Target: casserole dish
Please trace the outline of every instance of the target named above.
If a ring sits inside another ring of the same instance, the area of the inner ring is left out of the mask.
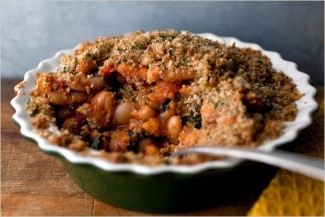
[[[29,71],[25,74],[24,81],[16,86],[17,96],[10,102],[16,112],[13,117],[14,121],[21,127],[21,134],[36,142],[41,150],[46,153],[60,158],[70,175],[83,190],[93,196],[105,202],[127,209],[150,212],[175,212],[199,208],[234,198],[240,195],[251,186],[256,185],[262,178],[262,174],[254,174],[254,168],[262,167],[258,165],[253,165],[246,167],[246,162],[234,159],[210,161],[191,166],[181,165],[162,165],[154,167],[128,163],[113,163],[96,157],[97,152],[93,151],[90,156],[83,156],[69,149],[51,144],[50,142],[37,134],[31,123],[31,119],[25,108],[29,98],[28,94],[35,86],[37,73],[55,71],[59,66],[59,58],[64,55],[73,54],[76,48],[60,51],[52,58],[42,61],[37,68]],[[234,42],[238,48],[248,48],[259,50],[270,59],[275,69],[283,72],[292,79],[303,96],[296,102],[298,113],[294,121],[285,123],[285,127],[281,136],[276,139],[264,142],[257,149],[269,152],[295,139],[299,131],[311,124],[311,113],[317,108],[317,104],[313,98],[317,90],[308,83],[309,76],[299,71],[294,63],[283,60],[278,53],[264,50],[259,46],[255,44],[243,42],[235,38],[227,37],[219,37],[209,33],[201,33],[200,36],[231,46]],[[60,134],[54,126],[49,128],[55,133]],[[240,177],[241,182],[237,183]]]

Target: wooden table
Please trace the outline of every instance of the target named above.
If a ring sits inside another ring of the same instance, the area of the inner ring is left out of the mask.
[[[1,136],[1,205],[2,215],[29,216],[37,215],[42,216],[49,215],[53,216],[62,215],[66,216],[70,215],[79,216],[101,215],[114,216],[141,215],[163,215],[161,214],[152,214],[129,211],[106,204],[95,199],[84,192],[71,180],[60,161],[53,157],[46,155],[40,151],[36,145],[23,138],[19,132],[19,128],[13,124],[12,119],[13,111],[10,106],[9,102],[14,96],[13,86],[19,81],[2,79],[1,95],[2,99],[1,104],[1,119],[2,123]],[[167,215],[220,215],[224,216],[228,215],[235,216],[246,215],[249,210],[257,199],[259,194],[255,192],[250,195],[243,200],[234,201],[228,204],[217,206],[211,209],[185,213],[169,214]]]

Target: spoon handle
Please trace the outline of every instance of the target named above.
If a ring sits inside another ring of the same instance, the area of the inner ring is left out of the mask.
[[[317,159],[303,155],[299,154],[294,154],[287,152],[283,151],[275,150],[271,152],[267,152],[252,150],[234,148],[203,146],[198,146],[196,147],[192,147],[181,150],[173,154],[172,156],[178,156],[191,153],[196,153],[209,155],[216,156],[225,156],[248,160],[253,161],[264,163],[275,166],[302,174],[319,180],[324,181],[324,159]]]

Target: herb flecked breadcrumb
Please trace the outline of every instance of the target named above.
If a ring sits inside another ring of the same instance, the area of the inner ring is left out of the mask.
[[[187,147],[199,145],[214,145],[256,147],[267,140],[281,136],[285,121],[294,121],[298,111],[295,103],[301,96],[292,80],[283,73],[274,69],[270,60],[259,51],[228,46],[188,33],[183,33],[173,30],[161,31],[157,30],[151,32],[139,31],[126,35],[115,37],[101,37],[92,42],[83,42],[74,54],[61,57],[61,63],[56,72],[47,72],[38,74],[36,88],[31,92],[27,110],[33,118],[33,124],[41,131],[48,126],[48,122],[53,122],[63,132],[61,136],[46,135],[53,143],[70,148],[83,154],[90,153],[91,149],[99,150],[100,156],[115,162],[132,162],[152,165],[163,164],[194,164],[215,158],[190,155],[183,158],[168,159],[168,154]]]

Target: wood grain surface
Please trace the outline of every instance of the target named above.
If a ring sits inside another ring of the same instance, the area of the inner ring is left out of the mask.
[[[156,215],[164,215],[162,214],[142,213],[130,211],[119,208],[106,204],[95,199],[84,192],[71,180],[60,161],[54,157],[46,155],[39,150],[36,144],[32,143],[21,136],[19,132],[19,128],[13,124],[12,119],[13,111],[10,106],[10,101],[14,96],[13,86],[19,81],[1,79],[1,85],[1,179],[1,216],[67,216],[71,215],[76,216],[82,216],[101,215],[105,216]],[[257,199],[259,195],[250,195],[247,199],[240,201],[235,201],[230,204],[215,207],[211,209],[185,213],[172,213],[167,215],[208,215],[235,216],[246,215],[249,210]]]

